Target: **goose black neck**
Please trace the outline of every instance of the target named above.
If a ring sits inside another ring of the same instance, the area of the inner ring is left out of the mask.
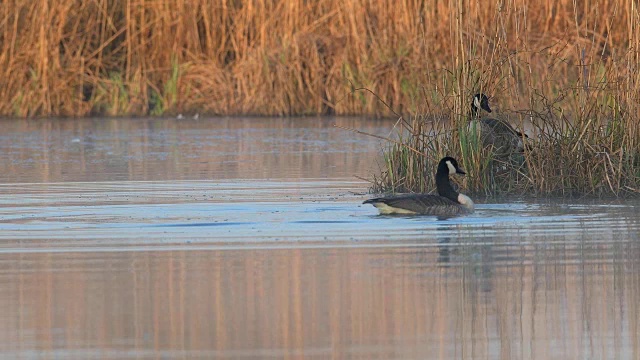
[[[439,166],[436,175],[436,184],[438,193],[440,196],[448,198],[458,203],[458,194],[453,188],[450,182],[449,177],[449,170],[447,164],[442,164],[445,166]]]

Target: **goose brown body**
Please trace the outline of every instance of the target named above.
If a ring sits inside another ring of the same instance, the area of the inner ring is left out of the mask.
[[[420,194],[409,194],[377,198],[371,199],[364,202],[364,204],[371,204],[377,208],[381,214],[429,215],[441,217],[446,217],[460,215],[473,212],[474,208],[473,201],[465,195],[457,193],[450,184],[449,175],[454,173],[465,174],[463,170],[459,168],[456,160],[450,157],[445,157],[439,163],[436,175],[436,182],[438,195]]]
[[[405,195],[395,196],[390,197],[371,199],[364,202],[366,204],[372,204],[379,210],[380,214],[405,214],[410,215],[414,214],[440,216],[454,216],[469,213],[474,211],[463,206],[457,202],[441,196],[425,194],[409,194]]]
[[[478,115],[480,109],[484,110],[490,114],[492,111],[489,106],[487,96],[481,93],[475,95],[471,104],[471,109],[472,119],[470,123],[471,130],[479,130],[480,137],[483,147],[494,147],[494,152],[498,155],[509,155],[513,153],[521,153],[524,149],[523,137],[527,137],[513,128],[510,124],[502,120],[487,117],[479,118]]]

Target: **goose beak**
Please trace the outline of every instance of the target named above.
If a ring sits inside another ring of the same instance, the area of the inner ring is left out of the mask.
[[[493,112],[492,111],[489,105],[489,102],[487,97],[483,95],[480,104],[480,106],[481,108],[489,113]]]
[[[458,168],[456,171],[457,175],[458,174],[466,175],[466,171],[465,173],[462,169]]]

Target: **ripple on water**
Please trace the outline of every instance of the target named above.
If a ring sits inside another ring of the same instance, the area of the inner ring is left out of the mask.
[[[476,212],[468,216],[439,220],[433,217],[379,216],[375,208],[362,204],[367,184],[359,181],[341,180],[312,180],[306,181],[149,182],[25,184],[0,187],[0,239],[6,240],[0,247],[4,251],[24,251],[53,247],[60,251],[124,247],[131,251],[155,246],[176,249],[194,249],[194,245],[215,248],[265,246],[315,247],[396,246],[448,247],[493,245],[511,248],[541,243],[547,246],[562,244],[612,244],[636,239],[639,227],[635,202],[606,205],[595,203],[514,202],[478,204]]]
[[[370,176],[380,155],[380,140],[333,128],[334,123],[387,137],[395,122],[353,121],[343,118],[170,120],[156,119],[27,120],[2,122],[0,141],[0,236],[0,358],[196,358],[333,357],[426,359],[472,358],[599,359],[639,359],[640,346],[640,253],[638,201],[478,200],[477,213],[441,221],[431,217],[378,216],[374,207],[365,204],[368,184],[353,178]]]

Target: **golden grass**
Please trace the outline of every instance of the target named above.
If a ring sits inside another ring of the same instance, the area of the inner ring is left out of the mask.
[[[470,90],[479,88],[499,97],[501,106],[513,109],[532,107],[536,93],[553,94],[577,86],[597,87],[603,74],[622,91],[638,91],[638,10],[636,1],[509,1],[495,2],[455,0],[436,2],[410,0],[398,1],[301,1],[217,1],[195,0],[164,1],[132,0],[128,1],[8,0],[0,3],[0,115],[16,116],[83,115],[94,114],[131,115],[187,112],[276,115],[311,114],[351,114],[390,115],[386,107],[365,91],[350,94],[351,88],[366,87],[380,96],[394,109],[403,114],[419,112],[437,104],[444,97],[459,96],[459,107]],[[595,60],[602,64],[602,69],[592,67]]]

